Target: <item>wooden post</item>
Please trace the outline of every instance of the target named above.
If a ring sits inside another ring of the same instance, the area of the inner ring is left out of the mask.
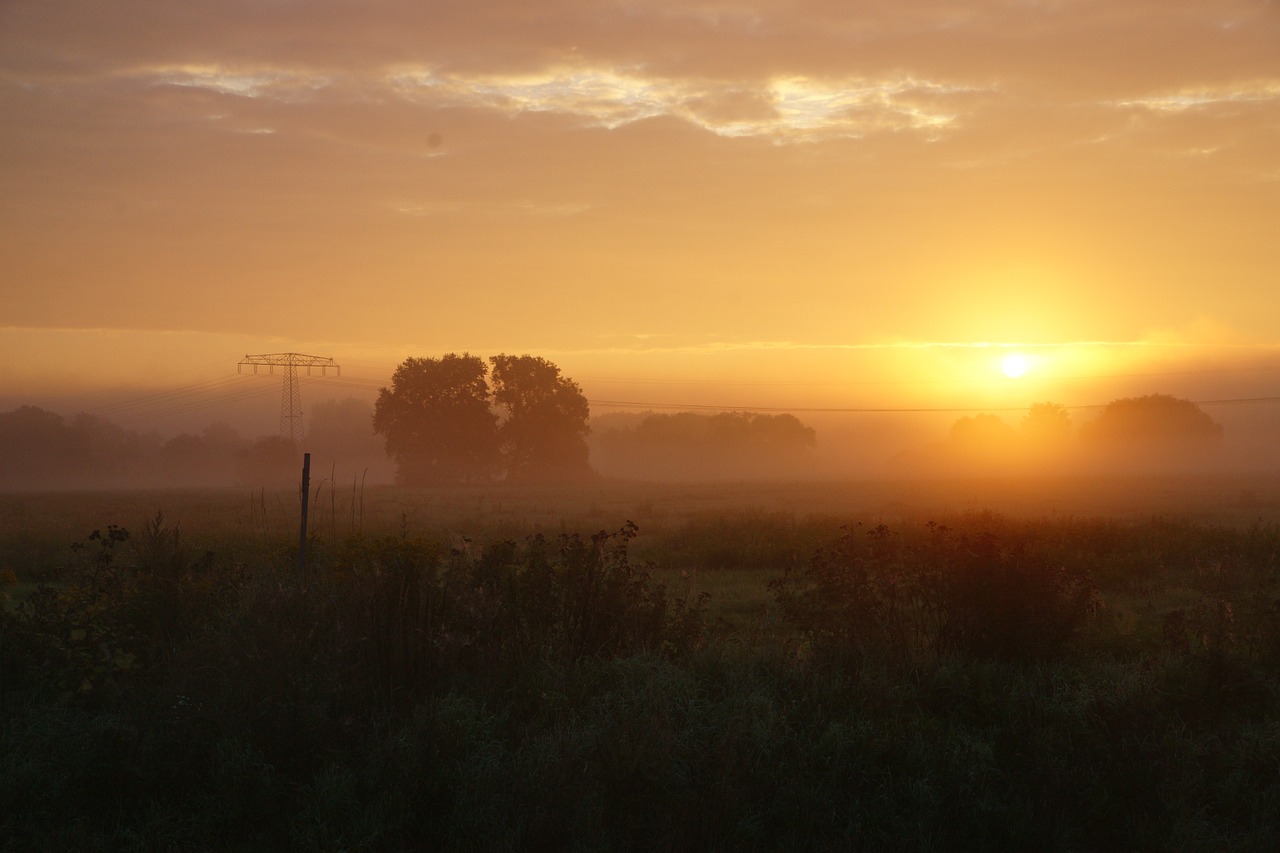
[[[304,457],[301,478],[301,517],[299,563],[300,579],[305,584],[305,572],[308,529],[309,485],[310,473],[310,453],[304,453]]]

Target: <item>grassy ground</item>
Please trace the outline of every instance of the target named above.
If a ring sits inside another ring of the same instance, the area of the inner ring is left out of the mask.
[[[356,483],[313,482],[310,531],[321,540],[339,539],[354,533],[469,537],[478,542],[530,534],[613,530],[629,519],[640,527],[639,551],[661,561],[680,557],[674,541],[684,537],[684,550],[696,559],[714,561],[707,541],[728,525],[739,525],[749,537],[752,521],[765,521],[771,537],[783,522],[812,527],[820,536],[851,522],[899,524],[985,510],[1011,517],[1060,519],[1098,517],[1133,521],[1158,516],[1237,526],[1255,521],[1280,522],[1280,476],[1230,475],[1013,480],[821,482],[718,484],[645,484],[608,482],[576,487],[528,487],[478,486],[434,489],[362,488]],[[113,523],[136,528],[160,512],[199,545],[243,545],[256,548],[298,536],[299,502],[296,490],[224,490],[0,494],[0,568],[8,565],[24,574],[55,569],[66,560],[66,547],[92,529]],[[704,563],[700,568],[735,568]]]
[[[0,850],[476,850],[895,850],[1278,849],[1280,837],[1280,540],[1274,483],[1266,479],[1185,479],[1138,482],[657,486],[603,484],[587,489],[319,490],[314,494],[308,577],[297,574],[297,496],[264,492],[7,495],[0,499],[0,568],[9,600],[0,618]]]

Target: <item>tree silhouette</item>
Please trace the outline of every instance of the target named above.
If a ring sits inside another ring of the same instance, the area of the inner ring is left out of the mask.
[[[726,412],[710,415],[691,412],[679,412],[672,414],[647,413],[633,426],[615,427],[604,432],[599,441],[600,468],[622,476],[657,479],[788,477],[810,472],[816,432],[790,414],[764,414],[745,412]],[[617,416],[604,416],[616,423],[627,423]]]
[[[262,436],[236,453],[237,481],[241,484],[253,486],[284,486],[297,482],[299,475],[299,455],[293,440],[284,436]]]
[[[983,413],[977,415],[962,417],[952,425],[949,435],[953,445],[963,453],[980,456],[1007,453],[1016,442],[1017,436],[1015,430],[996,415]]]
[[[1071,458],[1072,423],[1067,408],[1056,403],[1042,402],[1031,405],[1016,429],[994,414],[983,413],[958,419],[950,429],[944,464],[956,464],[1003,472],[1051,469],[1069,462]]]
[[[449,354],[439,358],[407,358],[394,372],[390,388],[381,388],[374,408],[373,431],[386,437],[386,452],[397,464],[397,482],[407,485],[459,482],[488,479],[497,468],[496,415],[490,410],[486,365],[478,356]]]
[[[1141,397],[1118,399],[1108,404],[1094,421],[1082,426],[1081,437],[1086,446],[1119,459],[1176,464],[1195,461],[1220,446],[1223,428],[1193,402],[1162,394],[1154,394]]]
[[[528,355],[516,356],[501,354],[491,358],[494,402],[505,412],[505,419],[497,431],[508,480],[518,482],[575,479],[591,474],[585,437],[589,431],[589,405],[576,382],[562,376],[558,367],[545,359]]]
[[[236,481],[238,470],[237,459],[248,443],[232,426],[220,422],[209,425],[197,435],[184,432],[164,442],[160,449],[160,469],[165,478],[174,483],[193,486],[228,485]]]
[[[24,405],[12,411],[0,414],[0,482],[9,483],[19,482],[39,487],[64,475],[70,467],[69,461],[75,454],[75,444],[62,416],[35,406]]]
[[[356,452],[366,454],[371,451],[382,452],[382,441],[369,429],[374,407],[367,401],[349,397],[345,399],[316,402],[311,407],[307,421],[306,444],[316,455],[337,456],[344,450],[349,454]]]
[[[347,480],[370,475],[374,481],[394,474],[394,467],[385,450],[385,438],[372,430],[373,402],[350,398],[316,402],[311,407],[307,418],[306,449],[312,453],[312,463],[321,471],[333,471],[335,476]]]
[[[1059,452],[1066,448],[1070,441],[1072,428],[1071,418],[1065,407],[1056,403],[1044,402],[1033,404],[1023,418],[1021,426],[1022,437],[1032,452],[1040,453]]]

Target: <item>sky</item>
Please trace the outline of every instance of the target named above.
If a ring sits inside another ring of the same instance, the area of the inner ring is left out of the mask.
[[[988,0],[984,2],[773,0],[493,0],[208,0],[199,4],[149,0],[0,0],[0,399],[129,392],[222,383],[245,354],[294,351],[334,357],[353,387],[383,383],[400,359],[453,352],[542,354],[580,382],[598,411],[626,403],[835,408],[1103,403],[1116,395],[1163,392],[1205,400],[1276,395],[1280,376],[1280,3],[1254,0]],[[1012,352],[1025,356],[1026,373],[1009,378],[1000,367]]]

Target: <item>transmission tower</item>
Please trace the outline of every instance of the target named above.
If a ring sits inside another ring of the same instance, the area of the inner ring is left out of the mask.
[[[254,374],[258,374],[261,367],[266,367],[269,374],[274,374],[276,367],[282,367],[284,382],[280,412],[280,434],[297,444],[303,435],[303,419],[297,369],[304,368],[309,377],[314,369],[318,369],[323,377],[328,369],[334,369],[336,375],[340,375],[340,367],[330,358],[290,352],[252,355],[246,355],[238,364],[238,373],[243,373],[245,367],[252,367]]]

